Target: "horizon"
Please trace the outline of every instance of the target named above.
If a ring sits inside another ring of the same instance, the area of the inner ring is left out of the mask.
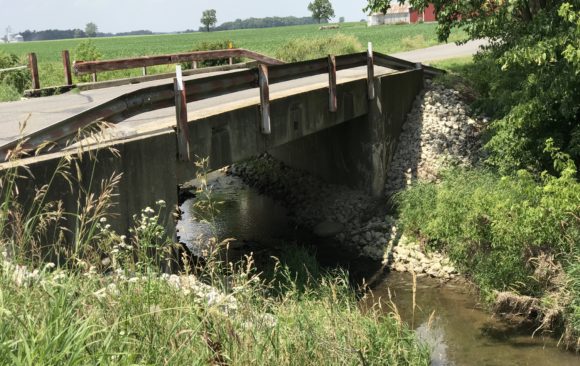
[[[202,12],[207,9],[216,9],[218,25],[238,19],[275,17],[306,17],[312,14],[306,9],[311,0],[305,0],[289,2],[283,1],[254,0],[242,7],[236,6],[239,2],[232,0],[201,0],[194,3],[182,0],[178,0],[170,8],[165,17],[159,17],[159,9],[165,6],[163,0],[125,0],[121,2],[110,0],[91,1],[87,0],[72,0],[62,4],[54,5],[63,1],[50,1],[32,0],[25,3],[6,0],[0,0],[0,31],[4,36],[9,28],[12,34],[17,34],[27,30],[38,31],[53,29],[63,30],[68,29],[84,29],[87,23],[92,22],[96,24],[100,33],[120,33],[141,30],[147,30],[157,33],[171,33],[199,29]],[[347,22],[359,21],[367,16],[361,9],[367,4],[367,0],[331,0],[336,15],[331,21],[336,21],[343,16]],[[177,7],[182,11],[172,11]],[[111,8],[118,9],[112,13]]]

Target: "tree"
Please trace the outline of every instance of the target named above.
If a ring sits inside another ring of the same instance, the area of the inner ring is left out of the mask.
[[[390,0],[368,0],[368,4],[367,5],[363,10],[363,12],[368,12],[369,14],[376,13],[386,14],[388,10],[390,7]]]
[[[308,8],[309,11],[312,12],[312,17],[320,23],[322,20],[327,21],[335,16],[335,14],[332,5],[329,0],[315,0],[311,3],[309,3]]]
[[[345,21],[345,17],[340,17],[339,19],[339,23],[344,23]]]
[[[538,171],[547,170],[552,171],[552,158],[547,147],[548,141],[554,141],[554,147],[571,156],[576,164],[580,163],[580,74],[580,0],[545,1],[541,0],[487,1],[455,0],[410,0],[412,7],[420,11],[433,2],[436,11],[438,24],[438,35],[441,40],[447,40],[454,28],[463,29],[470,39],[487,39],[490,45],[475,58],[474,71],[470,78],[481,93],[478,103],[483,111],[496,119],[490,127],[491,137],[485,148],[491,153],[488,162],[505,172],[523,168]]]
[[[200,20],[202,24],[206,27],[207,32],[210,32],[210,27],[214,27],[217,22],[216,10],[214,9],[209,9],[204,11],[203,11],[201,20]]]
[[[86,24],[85,29],[85,34],[89,37],[96,37],[98,30],[98,28],[96,24],[92,22],[90,22]]]

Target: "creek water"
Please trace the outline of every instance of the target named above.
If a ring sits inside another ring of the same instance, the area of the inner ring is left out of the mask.
[[[416,284],[416,306],[413,312],[413,281],[411,275],[392,272],[380,277],[380,281],[373,286],[372,295],[362,306],[369,306],[380,301],[387,312],[396,308],[401,318],[415,329],[419,337],[432,351],[432,365],[478,366],[482,365],[545,366],[580,366],[580,358],[572,353],[558,349],[556,340],[538,335],[531,337],[532,329],[508,324],[493,317],[479,306],[476,294],[461,282],[442,283],[438,280],[429,278],[418,278]],[[265,258],[275,254],[282,247],[297,243],[314,245],[320,263],[327,266],[336,265],[347,267],[355,281],[372,276],[380,267],[379,263],[371,264],[363,260],[353,260],[353,254],[334,250],[331,242],[315,237],[311,234],[294,226],[287,210],[274,200],[243,184],[240,179],[215,172],[210,178],[214,200],[223,202],[212,226],[194,220],[194,199],[186,201],[181,207],[183,214],[178,229],[181,241],[187,244],[194,254],[200,255],[200,250],[196,245],[196,239],[216,234],[220,238],[235,238],[228,255],[232,261],[251,253]]]

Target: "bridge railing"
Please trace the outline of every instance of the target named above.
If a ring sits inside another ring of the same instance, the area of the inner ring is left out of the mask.
[[[227,59],[232,66],[234,58],[246,58],[268,65],[279,65],[285,63],[279,60],[251,51],[244,49],[237,48],[231,49],[205,51],[197,51],[193,52],[139,57],[122,59],[90,61],[76,61],[72,64],[75,75],[83,75],[92,74],[94,83],[97,81],[97,73],[101,72],[122,70],[139,68],[143,68],[143,75],[147,75],[147,67],[154,66],[192,62],[196,69],[196,63],[202,61]]]
[[[445,72],[432,67],[406,61],[382,54],[367,52],[344,55],[286,64],[266,65],[261,63],[258,68],[243,70],[226,74],[187,80],[183,82],[185,97],[182,101],[198,101],[240,91],[256,88],[260,89],[262,120],[262,132],[269,134],[269,85],[277,83],[322,74],[329,73],[329,108],[331,112],[336,111],[336,71],[366,66],[368,70],[369,99],[374,99],[374,70],[374,64],[397,70],[408,70],[422,68],[424,75],[429,78]],[[176,86],[175,82],[140,89],[122,95],[47,127],[27,135],[21,147],[25,149],[35,149],[49,141],[58,147],[63,147],[66,139],[77,134],[79,130],[87,127],[97,121],[106,121],[110,123],[117,123],[136,115],[154,110],[176,106]],[[5,160],[9,151],[19,143],[12,142],[0,147],[0,162]],[[97,70],[97,63],[86,67],[87,72]]]

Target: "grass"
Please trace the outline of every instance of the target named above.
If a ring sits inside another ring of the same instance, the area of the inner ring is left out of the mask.
[[[107,213],[116,183],[115,177],[103,183],[100,195],[87,194],[78,200],[79,208],[76,213],[66,213],[57,202],[48,202],[50,184],[37,191],[33,206],[23,207],[18,202],[24,198],[16,186],[26,171],[0,170],[0,331],[0,365],[76,365],[99,364],[132,365],[138,364],[159,365],[248,365],[252,364],[271,365],[429,365],[429,351],[418,342],[414,333],[393,314],[386,315],[380,308],[360,310],[355,292],[350,286],[345,271],[321,271],[311,253],[299,248],[290,250],[263,273],[258,273],[250,256],[238,264],[223,263],[216,253],[228,243],[214,239],[204,264],[186,265],[183,272],[173,276],[161,274],[157,263],[167,260],[173,243],[165,237],[159,218],[166,205],[158,201],[158,209],[146,208],[137,216],[128,238],[111,231]],[[204,184],[200,184],[198,193],[200,210],[207,209],[203,217],[212,218],[217,204]],[[65,230],[58,225],[64,217],[77,220],[78,231],[66,235],[75,239],[72,247],[62,240]],[[47,245],[56,246],[54,252],[62,254],[58,266],[45,262],[41,248]],[[74,185],[74,160],[66,159],[54,173],[69,177]],[[204,174],[199,179],[206,182]]]
[[[361,45],[360,52],[370,40],[377,52],[392,53],[438,44],[434,24],[388,25],[368,28],[365,23],[342,23],[340,29],[320,31],[317,25],[311,25],[271,28],[170,35],[159,35],[104,38],[95,38],[94,42],[103,59],[110,59],[181,52],[185,52],[194,49],[203,42],[219,42],[225,40],[232,40],[235,46],[274,56],[285,47],[286,43],[295,39],[306,38],[310,39],[321,38],[328,38],[337,34],[355,37]],[[0,45],[0,51],[22,56],[30,52],[38,53],[41,85],[45,86],[62,84],[63,80],[60,53],[64,49],[72,51],[81,43],[81,39],[6,44]],[[140,76],[140,69],[116,75],[131,76]],[[150,71],[154,72],[168,71],[172,67],[157,67]],[[462,38],[462,33],[453,33],[451,42]]]

